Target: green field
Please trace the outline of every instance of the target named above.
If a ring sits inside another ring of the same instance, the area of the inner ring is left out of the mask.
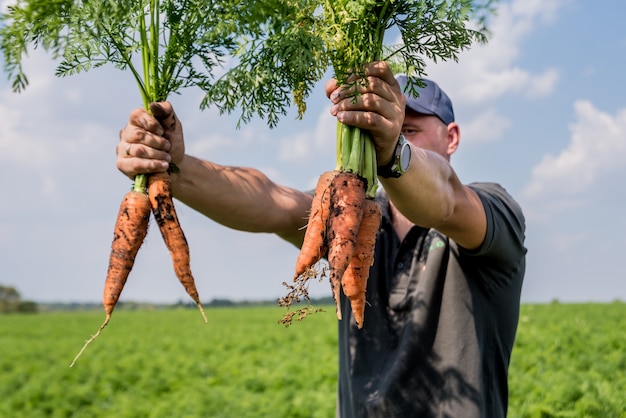
[[[239,307],[207,310],[210,324],[206,326],[196,310],[116,311],[110,324],[88,348],[73,368],[67,367],[83,343],[99,326],[105,314],[99,312],[68,312],[0,316],[0,418],[73,417],[248,417],[260,418],[334,417],[336,394],[336,322],[330,308],[288,328],[276,324],[284,311],[271,307]],[[572,305],[568,304],[524,305],[510,373],[510,417],[626,417],[626,303]]]

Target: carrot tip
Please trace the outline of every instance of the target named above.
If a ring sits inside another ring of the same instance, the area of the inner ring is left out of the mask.
[[[335,280],[331,279],[331,286],[333,297],[336,307],[336,315],[338,320],[342,320],[342,316],[340,298],[340,284],[336,283],[336,278]]]
[[[208,324],[208,321],[203,308],[202,304],[199,302],[198,301],[197,305],[201,313],[205,323]]]
[[[87,340],[81,349],[75,357],[69,367],[73,367],[73,366],[86,348],[93,340],[99,336],[103,329],[107,326],[109,321],[111,317],[111,313],[107,313],[105,319],[103,323],[99,328],[96,333]]]

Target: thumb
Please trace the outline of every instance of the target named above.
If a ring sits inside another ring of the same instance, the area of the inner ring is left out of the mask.
[[[172,105],[168,102],[153,102],[149,104],[150,110],[154,117],[156,118],[166,131],[170,131],[176,129],[177,119],[176,114],[173,109]]]

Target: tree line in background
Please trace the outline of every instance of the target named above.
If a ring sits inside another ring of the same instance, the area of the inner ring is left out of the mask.
[[[38,307],[36,302],[22,300],[20,294],[15,287],[0,285],[0,314],[9,313],[14,313],[18,312],[23,313],[33,313],[38,311]]]
[[[97,310],[102,309],[102,303],[76,302],[40,303],[31,301],[22,300],[20,293],[15,287],[0,285],[0,314],[17,313],[34,313],[42,311],[74,311]],[[193,309],[196,305],[186,301],[181,300],[173,304],[163,304],[144,302],[134,302],[132,301],[120,302],[118,309],[131,310],[154,309],[175,309],[188,308]],[[221,299],[217,298],[207,302],[203,302],[204,307],[237,307],[250,306],[277,305],[277,300],[257,301],[236,301],[228,299]],[[324,298],[311,299],[311,304],[317,306],[333,304],[332,297],[329,296]]]

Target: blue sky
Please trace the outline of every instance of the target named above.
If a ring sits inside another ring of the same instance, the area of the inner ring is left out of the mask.
[[[626,85],[623,80],[626,51],[626,32],[622,29],[626,3],[617,1],[551,0],[503,0],[491,25],[493,35],[489,43],[462,53],[458,62],[428,64],[427,71],[451,96],[461,131],[461,147],[451,160],[463,182],[490,181],[499,182],[521,202],[527,218],[528,269],[522,297],[524,302],[626,300],[626,276],[622,262],[625,253],[626,219]],[[0,173],[4,185],[0,208],[0,284],[16,286],[24,299],[40,301],[101,301],[113,226],[121,198],[132,183],[115,169],[115,144],[131,110],[142,103],[131,76],[109,67],[62,79],[54,77],[54,64],[47,54],[34,50],[25,66],[31,85],[21,94],[12,93],[5,76],[0,81]],[[258,167],[273,180],[298,188],[312,188],[320,172],[334,167],[334,123],[320,83],[309,100],[307,113],[301,122],[291,113],[272,131],[259,119],[236,130],[237,115],[222,116],[214,109],[198,110],[202,93],[190,89],[171,99],[184,125],[189,153],[221,163]],[[276,298],[286,293],[281,283],[291,277],[298,250],[274,236],[228,230],[179,203],[177,209],[191,248],[192,267],[201,299],[226,298],[245,300]],[[123,293],[122,300],[173,302],[189,299],[175,277],[158,229],[152,227]],[[315,296],[330,295],[328,283],[312,283],[310,292]]]

